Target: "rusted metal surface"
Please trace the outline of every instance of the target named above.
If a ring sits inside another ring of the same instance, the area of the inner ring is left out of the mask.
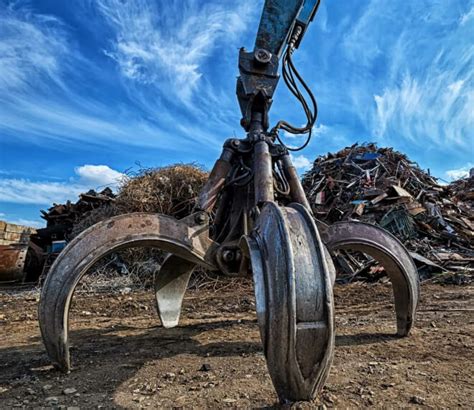
[[[385,269],[391,281],[393,290],[397,324],[397,335],[402,336],[407,336],[414,323],[419,296],[419,278],[416,267],[407,250],[399,240],[388,232],[376,226],[359,222],[341,222],[321,229],[323,240],[331,251],[342,249],[364,252],[379,262]]]
[[[285,42],[303,4],[303,0],[266,0],[259,25],[255,46],[255,49],[263,48],[276,55],[280,56],[285,45]]]
[[[225,180],[232,166],[231,162],[233,157],[233,151],[228,148],[224,147],[223,151],[220,157],[215,163],[207,181],[202,190],[199,196],[197,206],[198,209],[208,212],[212,211],[217,201],[219,194],[224,186]]]
[[[0,221],[0,281],[20,281],[24,279],[26,274],[25,269],[25,265],[27,258],[28,246],[31,234],[35,232],[34,228],[16,224]]]
[[[182,303],[188,284],[191,275],[197,264],[177,256],[173,254],[169,254],[160,268],[159,274],[155,275],[154,287],[158,313],[162,323],[165,328],[171,328],[178,325]]]
[[[280,207],[272,203],[267,203],[262,209],[255,229],[247,240],[247,252],[251,258],[255,288],[257,315],[268,368],[278,395],[282,400],[311,400],[322,387],[328,374],[333,354],[334,343],[333,302],[331,281],[328,265],[332,265],[332,260],[325,251],[314,222],[306,209],[297,203],[287,207]]]
[[[43,287],[39,308],[39,318],[42,337],[48,353],[55,366],[65,371],[70,371],[70,359],[68,341],[68,314],[70,302],[76,285],[88,268],[104,256],[112,252],[129,247],[140,246],[158,247],[190,262],[206,266],[210,269],[214,268],[207,256],[207,252],[212,246],[212,242],[207,236],[208,226],[204,224],[196,224],[194,215],[179,221],[171,217],[155,214],[137,213],[135,214],[121,215],[99,223],[86,230],[74,239],[58,257],[52,267]]]
[[[255,196],[256,204],[262,204],[266,202],[270,202],[274,200],[273,183],[272,160],[270,154],[268,143],[265,141],[260,141],[255,144],[254,158],[255,176]]]
[[[28,246],[27,244],[13,244],[9,245],[0,245],[0,281],[20,281],[24,279],[25,274],[24,270]]]
[[[305,193],[303,189],[298,175],[296,169],[292,163],[288,153],[283,155],[281,159],[283,166],[284,171],[290,187],[291,198],[293,201],[302,205],[311,213],[311,207],[306,197]]]

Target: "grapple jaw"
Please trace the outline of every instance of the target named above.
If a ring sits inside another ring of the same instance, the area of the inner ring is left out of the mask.
[[[252,268],[256,300],[257,316],[268,368],[279,398],[283,401],[311,400],[323,386],[328,374],[333,355],[334,343],[334,309],[331,279],[332,260],[325,251],[312,217],[304,207],[298,204],[292,204],[287,207],[280,207],[273,203],[268,203],[263,206],[255,228],[250,235],[244,239],[244,252],[249,256]]]
[[[409,253],[400,241],[387,231],[374,225],[360,222],[341,222],[328,226],[318,221],[318,225],[323,241],[331,252],[341,249],[362,252],[372,257],[383,266],[391,282],[393,290],[396,315],[397,335],[402,336],[407,336],[412,328],[415,318],[420,292],[418,271]]]
[[[170,258],[165,265],[165,274],[157,282],[157,293],[160,297],[159,309],[164,325],[168,326],[177,324],[183,293],[193,266],[199,264],[210,269],[215,269],[207,255],[214,243],[208,238],[208,227],[205,220],[201,221],[193,216],[180,220],[160,214],[136,213],[117,216],[94,225],[80,234],[66,247],[53,264],[43,286],[38,313],[42,337],[48,354],[55,366],[64,371],[69,371],[71,367],[68,338],[68,320],[70,303],[76,286],[82,277],[93,264],[108,254],[129,247],[145,246],[158,248],[170,252],[179,263],[174,271],[169,268]]]
[[[334,313],[333,290],[335,272],[329,250],[348,249],[367,253],[383,264],[392,282],[397,318],[397,333],[406,336],[413,324],[418,301],[419,287],[416,269],[407,251],[397,239],[380,228],[362,223],[346,222],[328,226],[318,222],[319,232],[288,153],[266,138],[226,143],[223,155],[217,162],[200,196],[196,213],[180,220],[158,214],[139,213],[117,216],[92,226],[73,240],[57,258],[44,283],[39,308],[40,329],[46,349],[53,363],[64,372],[71,369],[68,340],[68,319],[70,303],[77,283],[92,265],[107,254],[129,247],[145,246],[158,248],[169,253],[154,281],[158,312],[164,328],[178,325],[183,298],[192,272],[197,265],[212,270],[220,270],[225,274],[252,274],[254,282],[258,323],[268,367],[276,391],[281,401],[311,400],[320,390],[328,376],[334,349]],[[215,204],[218,208],[210,230],[209,217]],[[233,181],[237,189],[227,189]]]

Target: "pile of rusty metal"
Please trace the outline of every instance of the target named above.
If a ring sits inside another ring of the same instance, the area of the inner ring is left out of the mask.
[[[64,204],[55,204],[47,211],[41,210],[42,218],[46,220],[46,227],[38,229],[29,237],[27,257],[23,271],[23,280],[30,281],[35,281],[46,273],[54,260],[70,238],[73,227],[75,223],[96,208],[104,206],[104,204],[114,201],[115,196],[108,187],[99,193],[93,190],[84,193],[79,196],[79,200],[75,203],[68,201]]]
[[[405,155],[390,148],[379,148],[374,144],[354,145],[333,154],[329,153],[316,159],[312,168],[303,177],[303,185],[317,219],[330,224],[342,220],[357,220],[379,225],[394,234],[406,245],[419,268],[420,275],[424,278],[439,274],[445,275],[449,272],[456,272],[462,276],[462,281],[471,280],[474,269],[474,252],[473,248],[474,236],[474,175],[454,182],[448,185],[440,185],[430,173],[421,169]],[[378,278],[377,271],[370,262],[348,254],[339,256],[340,268],[344,271],[346,280],[351,280],[355,277]]]
[[[41,217],[46,220],[46,228],[38,229],[36,235],[32,237],[35,243],[40,244],[46,243],[49,244],[53,241],[69,240],[69,236],[75,223],[80,220],[88,213],[94,209],[99,208],[113,201],[115,196],[110,188],[106,188],[99,193],[93,190],[80,194],[78,201],[74,203],[68,201],[64,204],[55,204],[47,211],[41,210]]]

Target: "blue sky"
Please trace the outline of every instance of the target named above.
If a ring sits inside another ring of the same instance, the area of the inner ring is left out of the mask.
[[[238,49],[242,46],[252,49],[263,1],[253,0],[156,0],[54,0],[16,1],[0,0],[0,219],[40,226],[39,210],[67,199],[75,200],[79,192],[116,182],[125,170],[164,165],[177,162],[197,162],[209,169],[219,153],[224,140],[231,136],[243,136],[235,90]],[[319,100],[319,117],[311,145],[293,158],[302,173],[319,154],[340,149],[355,142],[373,141],[403,151],[434,175],[449,180],[466,172],[474,164],[474,0],[357,0],[335,1],[324,0],[295,57],[296,64]],[[281,82],[271,113],[272,124],[282,118],[298,123],[304,122],[300,108]]]

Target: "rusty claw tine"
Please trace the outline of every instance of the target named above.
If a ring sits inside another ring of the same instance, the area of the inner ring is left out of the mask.
[[[416,267],[407,250],[399,240],[387,231],[376,226],[360,222],[340,222],[328,227],[324,226],[321,230],[323,240],[330,251],[341,249],[364,252],[372,257],[384,266],[393,288],[395,306],[397,321],[397,332],[399,336],[407,336],[414,322],[419,296],[419,279]]]
[[[193,264],[200,264],[207,267],[212,267],[206,260],[206,252],[212,242],[207,236],[205,227],[201,226],[194,227],[184,219],[179,221],[173,218],[158,214],[137,213],[117,216],[101,222],[91,227],[76,237],[61,253],[51,268],[43,287],[39,307],[39,319],[41,332],[47,352],[54,365],[64,371],[70,371],[70,359],[68,341],[68,319],[70,303],[77,283],[89,268],[97,261],[106,255],[115,251],[129,247],[145,246],[158,248],[177,255]]]
[[[162,323],[165,328],[171,328],[178,325],[183,298],[191,275],[197,264],[189,261],[172,254],[169,254],[166,258],[157,274],[156,274],[154,283],[156,300],[158,313]]]
[[[311,400],[322,387],[327,377],[332,359],[334,345],[333,298],[329,266],[332,262],[321,241],[313,219],[304,207],[295,203],[287,207],[280,207],[272,203],[266,203],[263,207],[255,229],[243,244],[243,250],[250,258],[255,287],[257,316],[269,372],[278,395],[282,401]]]

